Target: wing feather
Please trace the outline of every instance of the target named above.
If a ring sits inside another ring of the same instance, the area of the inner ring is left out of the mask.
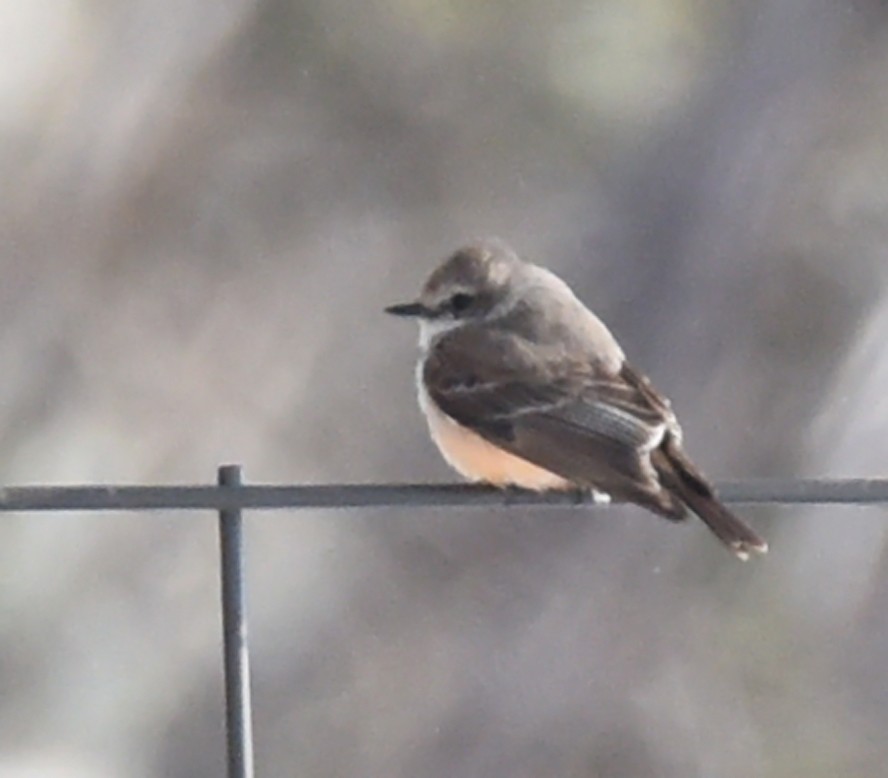
[[[507,450],[580,485],[593,486],[630,499],[662,502],[658,480],[647,455],[677,423],[667,401],[659,396],[646,380],[626,367],[615,373],[606,369],[592,356],[567,355],[562,348],[531,343],[522,337],[488,327],[464,327],[437,340],[427,356],[422,376],[430,396],[448,416]]]

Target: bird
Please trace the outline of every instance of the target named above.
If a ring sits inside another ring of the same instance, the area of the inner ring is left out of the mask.
[[[671,405],[646,376],[635,369],[606,325],[580,301],[567,284],[550,270],[519,257],[507,243],[491,237],[458,248],[433,270],[415,301],[386,307],[386,313],[418,320],[420,356],[416,371],[418,399],[432,438],[446,461],[467,480],[504,488],[589,491],[601,501],[617,500],[636,504],[677,523],[693,512],[740,559],[768,551],[768,542],[720,502],[714,486],[683,450],[682,431]]]

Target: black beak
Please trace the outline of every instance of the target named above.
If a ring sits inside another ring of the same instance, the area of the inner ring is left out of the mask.
[[[407,317],[416,317],[428,315],[429,311],[422,303],[416,302],[411,303],[393,305],[385,308],[385,312],[396,316]]]

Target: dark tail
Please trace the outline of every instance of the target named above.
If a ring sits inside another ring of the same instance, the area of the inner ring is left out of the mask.
[[[767,542],[719,501],[712,486],[674,441],[668,439],[661,448],[652,453],[652,461],[660,477],[663,486],[689,507],[710,529],[713,533],[741,559],[746,560],[751,553],[766,553],[768,549]]]

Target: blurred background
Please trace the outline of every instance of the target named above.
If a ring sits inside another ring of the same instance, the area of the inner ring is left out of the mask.
[[[674,401],[692,454],[715,479],[763,476],[884,476],[888,405],[888,9],[877,0],[645,0],[470,2],[466,0],[127,0],[33,0],[0,4],[0,169],[7,184],[0,208],[0,483],[212,483],[218,463],[240,462],[253,483],[452,481],[427,436],[414,399],[415,331],[381,313],[383,306],[412,297],[432,265],[468,238],[495,233],[564,276],[613,328],[633,361]],[[258,775],[270,776],[591,777],[877,776],[888,762],[888,588],[885,509],[813,508],[744,511],[771,541],[771,555],[742,566],[697,523],[677,528],[630,507],[592,511],[486,510],[252,514],[248,528]],[[5,515],[0,522],[0,778],[221,776],[225,760],[214,516],[183,514]]]

